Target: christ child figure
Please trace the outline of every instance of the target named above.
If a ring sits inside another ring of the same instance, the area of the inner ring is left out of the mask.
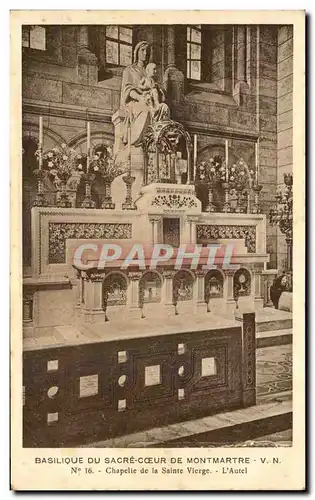
[[[156,63],[149,63],[146,67],[146,77],[142,78],[140,82],[139,87],[142,91],[147,104],[152,110],[152,114],[154,117],[155,112],[159,111],[161,106],[160,99],[160,93],[158,85],[155,80],[156,74]],[[162,98],[163,101],[164,94]]]

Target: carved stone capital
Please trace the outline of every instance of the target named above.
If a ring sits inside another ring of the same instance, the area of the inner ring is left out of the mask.
[[[204,269],[198,269],[192,272],[194,272],[196,276],[197,277],[205,277],[208,272],[208,270]]]
[[[129,272],[128,273],[128,278],[132,281],[139,281],[141,278],[143,274],[143,272],[139,271],[131,271]]]
[[[104,274],[92,272],[91,273],[87,273],[88,275],[88,279],[93,282],[102,282],[104,279]]]
[[[173,279],[175,275],[176,271],[174,270],[163,270],[163,275],[165,279]]]
[[[161,216],[157,215],[149,215],[149,220],[151,223],[156,222],[158,223],[161,222],[162,218]]]
[[[232,269],[224,269],[223,271],[226,277],[229,276],[234,276],[236,270]]]
[[[190,215],[186,217],[186,221],[192,223],[197,223],[199,221],[200,217],[198,216],[196,216]]]

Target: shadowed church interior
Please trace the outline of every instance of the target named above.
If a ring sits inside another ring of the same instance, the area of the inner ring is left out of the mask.
[[[144,446],[287,446],[291,444],[292,397],[292,162],[293,26],[283,25],[46,25],[22,27],[22,53],[23,291],[23,392],[24,447],[97,446],[109,447]],[[178,269],[162,258],[155,269],[109,264],[100,269],[95,255],[87,254],[88,266],[79,266],[73,255],[81,244],[93,249],[109,243],[130,249],[133,244],[170,245],[175,249],[185,245],[233,247],[233,267],[221,265],[205,270],[203,260],[194,268],[186,262]]]

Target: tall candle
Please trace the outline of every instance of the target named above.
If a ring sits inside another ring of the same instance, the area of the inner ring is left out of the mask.
[[[42,159],[43,141],[43,118],[41,115],[39,118],[39,169],[43,168],[42,167]]]
[[[259,173],[259,138],[255,144],[255,176],[256,182],[258,185]]]
[[[193,163],[193,173],[194,171],[193,179],[195,182],[196,174],[197,156],[197,134],[194,134],[194,140]]]
[[[90,134],[91,136],[90,129],[90,123],[88,120],[87,125],[87,172],[89,171],[90,155],[90,147],[91,139]]]
[[[228,164],[229,158],[229,154],[228,147],[229,149],[228,139],[226,139],[225,142],[225,160],[226,176],[226,181],[227,183],[229,179]]]

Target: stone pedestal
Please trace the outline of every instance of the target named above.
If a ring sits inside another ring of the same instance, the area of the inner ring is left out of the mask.
[[[152,183],[152,184],[142,187],[140,197],[136,203],[138,209],[149,214],[163,214],[166,216],[174,214],[190,216],[195,215],[201,215],[201,201],[196,197],[194,185],[178,185],[163,183]],[[190,243],[190,227],[188,233],[185,243]]]

